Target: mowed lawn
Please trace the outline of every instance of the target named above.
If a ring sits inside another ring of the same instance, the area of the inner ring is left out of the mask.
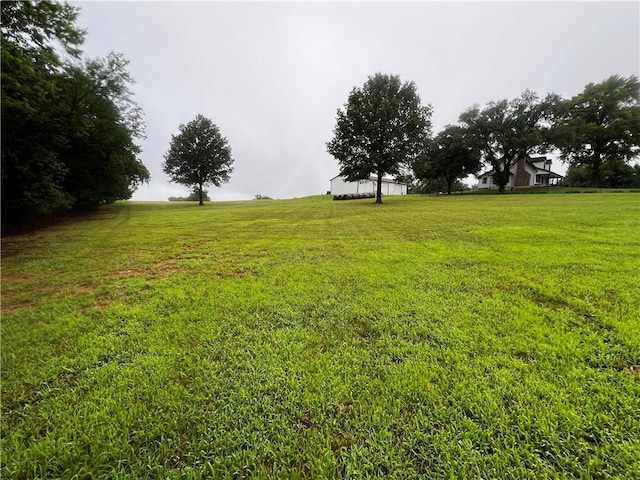
[[[31,234],[2,239],[2,478],[155,478],[403,478],[640,478],[640,194],[634,193],[388,197],[382,206],[367,200],[333,202],[328,195],[300,199],[205,204],[124,202],[103,208],[94,216]]]

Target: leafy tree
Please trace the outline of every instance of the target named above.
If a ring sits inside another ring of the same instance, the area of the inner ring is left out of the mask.
[[[129,86],[133,82],[126,70],[127,62],[121,55],[111,54],[103,59],[80,62],[80,48],[86,33],[74,26],[79,10],[66,4],[42,1],[38,2],[2,2],[2,199],[3,223],[17,224],[29,219],[74,207],[89,206],[129,197],[140,182],[148,180],[150,174],[138,158],[140,150],[135,141],[143,136],[142,112],[133,101]]]
[[[630,165],[623,160],[619,159],[613,159],[601,164],[598,173],[599,183],[599,187],[606,188],[640,188],[640,165]],[[563,182],[564,185],[574,187],[590,187],[594,186],[593,180],[594,176],[593,171],[593,166],[590,164],[571,164],[568,169]]]
[[[139,185],[149,179],[149,172],[138,158],[140,149],[134,140],[144,138],[144,125],[142,111],[133,100],[129,85],[134,83],[127,70],[128,61],[120,54],[112,53],[103,59],[88,60],[83,69],[75,67],[69,69],[69,75],[65,84],[66,101],[69,121],[73,126],[68,133],[69,145],[65,153],[65,162],[68,168],[64,184],[65,190],[74,196],[74,206],[83,207],[112,202],[117,199],[128,199]]]
[[[30,51],[37,55],[49,55],[48,63],[60,66],[60,61],[56,52],[56,45],[60,47],[68,54],[75,58],[79,57],[81,51],[79,47],[83,43],[86,32],[75,25],[79,9],[71,6],[66,3],[62,4],[46,0],[39,1],[2,2],[0,6],[2,19],[2,39],[24,51]]]
[[[491,102],[482,110],[477,105],[462,113],[459,118],[466,136],[480,149],[484,162],[494,169],[493,180],[498,185],[500,194],[504,192],[510,176],[510,170],[519,159],[540,151],[547,145],[549,136],[549,124],[554,108],[559,103],[559,96],[551,94],[541,101],[535,93],[526,90],[521,96],[511,101],[505,100]]]
[[[447,190],[447,181],[442,177],[430,177],[422,180],[418,180],[411,185],[409,193],[423,194],[432,193],[439,193]],[[471,187],[459,180],[457,180],[451,184],[451,191],[470,191]]]
[[[204,186],[212,184],[218,186],[229,181],[230,175],[233,172],[231,150],[226,138],[222,136],[217,126],[210,119],[198,114],[195,119],[187,124],[179,126],[180,132],[172,137],[169,151],[164,155],[163,171],[175,182],[196,188],[199,195],[199,204],[203,206],[204,194]]]
[[[430,179],[442,179],[445,187],[437,190],[446,190],[449,195],[456,181],[469,175],[477,173],[481,167],[481,160],[480,149],[474,144],[473,139],[466,138],[464,129],[459,126],[449,125],[442,130],[433,141],[428,142],[424,152],[417,159],[413,166],[415,177],[424,182]]]
[[[377,73],[366,81],[362,88],[353,88],[343,109],[338,109],[334,137],[327,145],[327,151],[340,163],[340,174],[350,181],[365,179],[375,173],[377,177],[376,203],[382,203],[381,185],[384,174],[400,176],[421,150],[430,131],[431,106],[421,106],[414,82],[402,83],[399,76],[387,75]]]
[[[60,156],[67,144],[64,110],[58,101],[60,90],[60,81],[63,64],[58,54],[60,48],[73,58],[78,58],[80,46],[84,39],[84,32],[75,26],[78,10],[72,7],[48,1],[36,2],[1,2],[1,59],[2,187],[2,203],[3,223],[18,223],[27,217],[45,215],[59,209],[68,208],[72,203],[72,198],[61,185],[68,170]]]
[[[608,168],[607,163],[623,161],[627,162],[637,157],[640,151],[640,83],[637,76],[624,77],[613,75],[599,84],[587,84],[582,92],[562,104],[554,130],[554,143],[561,152],[561,158],[576,166],[587,166],[591,174],[591,186],[600,187],[606,171],[618,168],[615,164]]]

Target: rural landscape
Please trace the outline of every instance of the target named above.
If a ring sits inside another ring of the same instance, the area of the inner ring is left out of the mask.
[[[2,250],[2,457],[4,478],[633,478],[640,474],[640,290],[637,283],[639,238],[639,192],[578,194],[407,196],[387,198],[381,207],[370,200],[335,202],[329,197],[229,203],[118,203],[100,208],[93,216],[25,236],[5,238]]]
[[[441,479],[640,478],[640,83],[637,72],[590,81],[570,96],[524,89],[519,96],[477,103],[461,111],[453,124],[435,125],[434,106],[421,99],[416,82],[378,71],[344,93],[345,104],[333,106],[335,124],[318,143],[335,164],[338,175],[319,182],[330,190],[281,199],[260,192],[252,200],[216,201],[216,192],[257,159],[245,155],[252,137],[225,136],[228,123],[217,125],[205,110],[176,125],[152,167],[144,162],[145,113],[136,101],[129,61],[121,52],[90,60],[81,53],[87,32],[77,25],[80,9],[64,2],[2,2],[2,168],[0,476],[13,479]],[[162,201],[131,200],[158,170],[188,193]],[[283,184],[292,176],[284,157],[278,174]]]

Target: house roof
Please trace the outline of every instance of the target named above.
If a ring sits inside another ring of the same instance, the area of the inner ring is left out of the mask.
[[[393,178],[383,177],[382,180],[383,183],[390,183],[402,185],[408,185],[410,184],[395,181]],[[372,175],[368,177],[368,180],[377,181],[377,176],[373,175]],[[329,180],[332,181],[337,178],[341,177],[343,177],[339,174]],[[364,180],[366,179],[361,179]]]
[[[547,157],[544,156],[540,157],[529,157],[526,159],[526,163],[535,170],[535,175],[548,175],[553,178],[563,178],[563,176],[549,170],[536,166],[535,163],[545,162],[545,165],[547,162],[551,163],[551,159],[547,159]],[[495,168],[488,171],[477,175],[478,180],[484,177],[492,175],[495,173]]]

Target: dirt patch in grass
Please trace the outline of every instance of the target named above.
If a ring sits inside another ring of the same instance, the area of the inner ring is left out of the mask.
[[[313,410],[309,410],[299,417],[299,422],[306,428],[310,428],[312,425],[312,421],[314,414]]]
[[[69,284],[52,286],[48,285],[32,285],[27,291],[23,290],[10,292],[2,291],[2,304],[1,309],[3,314],[14,312],[27,308],[35,308],[41,306],[41,300],[44,296],[52,298],[59,296],[84,295],[93,294],[95,290],[93,285],[81,284],[83,285]]]
[[[32,301],[25,302],[21,302],[13,304],[7,305],[5,295],[3,295],[3,301],[1,306],[0,311],[3,315],[6,314],[11,313],[27,308],[36,306]]]
[[[523,363],[525,364],[529,364],[534,363],[535,359],[533,355],[527,352],[522,351],[518,351],[514,353],[514,357],[519,360]]]
[[[105,278],[111,280],[123,279],[128,278],[144,275],[150,272],[147,270],[133,269],[128,269],[124,270],[121,270],[114,274],[106,275]]]
[[[628,376],[637,380],[640,380],[640,365],[629,365],[631,366],[627,366],[623,367],[622,371]]]
[[[103,299],[99,299],[94,302],[94,306],[100,310],[104,310],[108,308],[113,302],[114,301]]]
[[[35,280],[34,279],[34,275],[28,273],[16,272],[18,273],[3,274],[1,278],[1,284],[14,283],[23,283]]]
[[[221,278],[229,278],[231,277],[236,278],[240,278],[244,277],[248,275],[252,275],[254,273],[250,270],[244,269],[235,269],[230,271],[224,270],[226,271],[215,272],[214,275]]]
[[[192,270],[192,268],[179,264],[179,259],[169,259],[158,262],[155,266],[158,273],[163,274],[169,274],[184,273]]]

